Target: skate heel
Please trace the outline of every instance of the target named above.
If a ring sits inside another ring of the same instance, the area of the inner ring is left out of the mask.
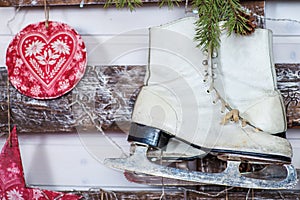
[[[131,142],[136,142],[146,144],[152,147],[159,148],[161,148],[167,145],[169,141],[169,139],[173,137],[173,136],[170,135],[159,129],[144,125],[143,125],[136,123],[132,123],[130,129],[129,134],[127,140]]]

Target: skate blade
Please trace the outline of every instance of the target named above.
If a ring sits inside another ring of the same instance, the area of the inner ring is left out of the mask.
[[[295,168],[291,165],[283,165],[287,171],[287,175],[285,179],[281,180],[269,180],[253,178],[246,177],[241,175],[239,168],[240,162],[236,161],[227,161],[227,168],[223,172],[217,173],[210,173],[200,172],[168,167],[157,164],[150,162],[147,158],[147,153],[148,147],[144,146],[137,146],[135,153],[131,156],[127,158],[108,158],[104,160],[104,164],[109,167],[139,173],[150,174],[150,175],[187,181],[195,182],[203,184],[211,184],[224,185],[238,187],[261,189],[291,189],[296,185],[297,181],[297,176]]]
[[[147,174],[137,174],[133,172],[125,171],[124,174],[125,178],[129,181],[135,183],[147,185],[156,186],[171,186],[169,187],[178,186],[195,186],[204,185],[196,182],[192,182],[176,179],[166,178],[158,176],[154,176]]]

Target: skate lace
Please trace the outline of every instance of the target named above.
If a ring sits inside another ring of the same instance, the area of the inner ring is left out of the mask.
[[[217,104],[219,102],[221,103],[221,107],[220,111],[221,113],[225,113],[224,117],[222,119],[221,124],[224,125],[231,121],[236,122],[234,123],[240,122],[241,126],[244,127],[248,125],[254,128],[255,130],[259,131],[261,130],[257,127],[256,127],[249,122],[245,119],[241,117],[239,113],[240,113],[239,110],[232,107],[230,105],[220,94],[218,90],[216,89],[214,85],[214,81],[217,77],[217,75],[215,71],[218,67],[218,60],[217,62],[218,53],[216,52],[209,53],[209,51],[204,49],[204,53],[205,57],[202,63],[204,70],[204,77],[203,82],[206,83],[210,82],[209,86],[207,90],[207,93],[213,95],[214,97],[213,104]]]

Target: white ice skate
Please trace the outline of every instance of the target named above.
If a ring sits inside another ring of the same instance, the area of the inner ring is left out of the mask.
[[[293,187],[297,181],[296,171],[291,164],[292,150],[290,143],[284,138],[271,134],[284,133],[286,129],[285,118],[281,97],[277,90],[272,59],[271,32],[264,29],[259,29],[252,35],[243,37],[233,34],[229,37],[225,34],[221,36],[221,45],[219,52],[213,53],[205,52],[198,48],[193,40],[195,31],[194,26],[195,18],[185,18],[172,23],[150,29],[150,43],[148,73],[145,81],[145,85],[140,92],[136,101],[132,117],[132,124],[128,139],[135,144],[135,150],[132,156],[125,158],[110,158],[105,160],[105,164],[111,167],[134,172],[198,183],[226,185],[239,187],[273,189],[284,189]],[[206,173],[159,165],[149,161],[148,149],[164,149],[162,156],[183,159],[202,157],[209,153],[227,162],[227,166],[224,171],[217,173]],[[263,177],[258,174],[268,170],[271,165],[280,166],[285,170],[284,177]],[[240,163],[262,164],[266,166],[263,170],[253,173],[244,173],[239,170]],[[226,109],[231,112],[225,118],[223,113]],[[231,114],[236,124],[230,120]]]

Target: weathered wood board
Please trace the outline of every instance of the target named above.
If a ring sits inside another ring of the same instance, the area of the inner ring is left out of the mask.
[[[202,186],[198,188],[186,188],[182,187],[172,188],[165,187],[160,190],[138,191],[114,191],[96,190],[77,192],[87,199],[92,200],[114,200],[118,199],[127,200],[141,200],[139,199],[148,200],[160,199],[177,200],[217,200],[228,200],[255,199],[272,200],[276,199],[293,200],[299,199],[300,193],[298,190],[264,190],[246,189],[236,188],[221,186]]]
[[[30,132],[34,133],[53,132],[74,132],[77,128],[84,129],[88,129],[97,125],[103,128],[112,128],[115,122],[127,121],[130,119],[135,97],[139,89],[143,84],[145,73],[145,66],[100,66],[96,67],[88,66],[84,77],[74,90],[59,98],[51,100],[38,100],[30,98],[21,94],[12,86],[9,87],[10,96],[11,118],[11,124],[18,125],[19,132]],[[8,106],[7,97],[7,75],[6,68],[2,67],[0,71],[0,131],[7,131],[7,110]]]
[[[11,123],[18,125],[20,132],[33,132],[37,133],[50,132],[73,132],[78,128],[88,129],[97,125],[105,129],[116,129],[118,125],[122,122],[130,120],[131,115],[136,96],[143,83],[146,70],[146,66],[89,66],[84,77],[74,90],[67,94],[59,98],[52,100],[36,100],[22,95],[11,86],[10,89]],[[287,111],[287,117],[288,127],[293,128],[300,127],[300,64],[276,64],[278,87],[282,93]],[[6,68],[2,67],[0,71],[0,130],[4,132],[7,128],[7,76]]]
[[[105,4],[106,0],[47,0],[46,2],[48,6],[62,6],[81,5],[101,5]],[[44,0],[24,0],[20,1],[16,0],[0,0],[0,7],[9,7],[28,6],[44,6]],[[255,1],[251,0],[241,0],[241,3],[248,7],[252,7],[257,10],[257,6],[264,8],[264,1],[260,0]],[[153,3],[162,2],[162,0],[142,0],[143,3]],[[190,0],[188,1],[191,2]],[[184,2],[186,1],[181,1]]]
[[[288,127],[293,128],[300,128],[300,64],[276,64],[276,71],[278,84],[278,88],[281,92],[283,96],[285,105],[286,106],[287,120]]]

